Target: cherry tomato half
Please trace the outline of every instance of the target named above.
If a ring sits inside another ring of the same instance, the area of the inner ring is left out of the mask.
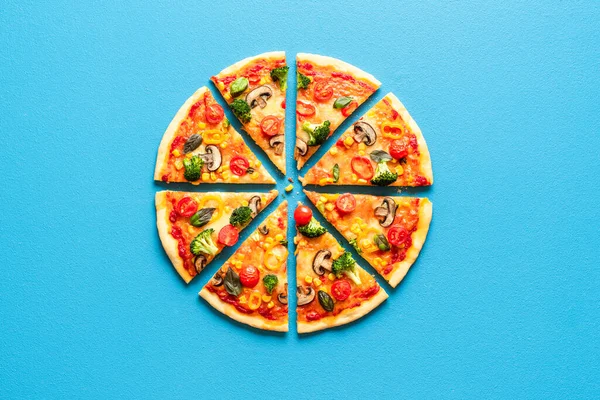
[[[206,112],[205,116],[207,121],[208,122],[212,124],[216,124],[222,121],[224,117],[224,112],[222,107],[218,104],[211,104],[206,107]]]
[[[358,103],[356,101],[352,101],[352,102],[341,110],[343,116],[347,117],[353,113],[358,107]]]
[[[328,84],[329,83],[324,81],[320,81],[315,84],[314,88],[314,92],[313,96],[315,100],[322,102],[329,100],[333,95],[333,88]]]
[[[252,288],[256,286],[260,279],[260,274],[257,268],[251,265],[246,265],[248,266],[243,267],[239,274],[241,285]]]
[[[346,193],[339,196],[336,201],[335,205],[338,210],[343,213],[349,213],[355,210],[356,206],[356,199],[351,193]]]
[[[316,113],[316,109],[314,105],[300,101],[297,101],[296,110],[297,114],[301,115],[302,116],[311,116],[315,114]]]
[[[354,156],[351,161],[351,167],[353,171],[359,178],[368,180],[372,178],[374,174],[374,170],[369,158],[361,156]]]
[[[296,224],[296,225],[301,226],[308,224],[312,218],[312,211],[309,207],[302,205],[297,207],[294,213],[294,217]]]
[[[187,196],[179,200],[177,204],[176,210],[179,215],[183,217],[189,217],[196,213],[198,206],[197,202]]]
[[[249,163],[247,159],[245,157],[241,156],[234,156],[230,161],[229,166],[230,164],[230,170],[233,174],[238,176],[242,176],[246,174],[247,170],[249,167]]]
[[[262,133],[268,136],[274,136],[278,134],[280,129],[281,123],[279,119],[274,116],[267,116],[261,120],[260,126]]]
[[[239,237],[239,233],[236,227],[232,225],[226,225],[219,231],[218,238],[218,242],[224,245],[228,246],[232,246],[237,243]]]
[[[336,300],[341,301],[346,300],[350,295],[352,290],[351,285],[348,280],[344,279],[339,279],[341,280],[336,280],[333,284],[331,288],[331,293]]]
[[[387,236],[389,243],[395,246],[399,246],[406,242],[410,235],[408,231],[404,228],[400,226],[395,225],[390,228],[387,233]]]
[[[391,156],[395,159],[400,159],[405,157],[409,154],[403,141],[397,139],[392,141],[389,147],[389,152]]]

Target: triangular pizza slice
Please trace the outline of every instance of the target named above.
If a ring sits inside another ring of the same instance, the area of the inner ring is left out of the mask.
[[[275,183],[275,181],[225,117],[223,108],[216,102],[207,87],[202,87],[195,92],[183,105],[172,120],[163,136],[158,152],[155,170],[154,179],[165,182],[189,182],[193,184],[208,183]]]
[[[296,246],[297,300],[297,328],[299,333],[311,332],[345,324],[364,316],[383,302],[388,296],[373,277],[358,265],[352,257],[324,227],[313,217],[310,208],[300,204],[294,214],[298,233],[294,240]]]
[[[284,175],[286,171],[285,154],[285,115],[288,66],[286,65],[285,52],[277,51],[262,54],[244,59],[226,68],[210,78],[228,103],[233,113],[243,125],[244,129],[263,150]]]
[[[347,117],[379,88],[381,83],[371,75],[352,65],[337,59],[313,54],[299,53],[297,57],[297,68],[296,137],[295,157],[299,170],[306,162]]]
[[[350,243],[361,256],[366,260],[394,287],[402,280],[419,254],[427,235],[432,215],[432,204],[427,198],[397,197],[350,194],[329,194],[304,191],[310,200],[325,217]]]
[[[287,202],[283,201],[266,219],[223,265],[198,294],[214,308],[233,319],[256,328],[275,331],[288,331],[287,248]]]
[[[434,183],[429,152],[424,138],[419,128],[406,109],[394,94],[389,93],[346,131],[339,139],[306,174],[302,180],[303,184],[328,185],[413,186],[425,186]]]
[[[204,193],[164,191],[157,192],[155,197],[158,233],[164,249],[180,276],[188,283],[210,263],[219,252],[226,246],[232,246],[237,243],[240,231],[259,213],[279,195],[276,189],[266,193],[246,192],[208,192]]]

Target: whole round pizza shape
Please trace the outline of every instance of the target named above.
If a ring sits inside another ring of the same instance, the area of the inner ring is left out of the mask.
[[[199,295],[217,310],[230,318],[258,329],[287,332],[289,307],[296,307],[298,333],[308,333],[350,323],[369,313],[387,299],[388,295],[375,276],[361,265],[362,258],[393,288],[399,284],[419,255],[427,236],[432,214],[432,204],[428,198],[401,196],[392,191],[378,196],[356,193],[326,193],[304,190],[305,196],[322,215],[315,216],[312,208],[300,202],[290,211],[287,200],[278,200],[278,190],[236,191],[232,185],[226,189],[195,192],[164,190],[157,192],[155,199],[158,231],[163,247],[176,271],[187,284],[205,269],[213,269]],[[201,87],[181,106],[163,135],[156,160],[154,178],[163,185],[173,182],[203,184],[276,184],[275,179],[231,123],[230,116],[240,122],[242,128],[281,173],[286,174],[286,161],[295,161],[300,170],[346,119],[354,118],[352,125],[335,140],[299,179],[303,185],[388,186],[410,187],[433,185],[433,177],[429,150],[420,129],[397,97],[391,92],[355,119],[354,112],[375,93],[381,84],[375,77],[354,66],[335,58],[303,53],[297,55],[295,72],[287,65],[285,52],[277,51],[244,58],[210,78],[227,106],[221,106],[208,87]],[[293,241],[296,267],[295,280],[288,289],[289,218],[298,231]],[[295,134],[285,134],[285,109],[292,106],[296,116]],[[221,251],[232,246],[233,254],[214,269]],[[297,91],[296,104],[285,104],[288,86]],[[291,140],[295,147],[293,158],[286,159],[286,146]],[[340,244],[328,226],[338,231],[347,243]],[[288,78],[296,76],[296,85],[288,85]],[[242,232],[251,224],[253,233]]]

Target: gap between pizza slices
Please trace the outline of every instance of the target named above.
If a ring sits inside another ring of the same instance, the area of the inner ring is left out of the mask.
[[[371,75],[354,66],[337,59],[313,54],[299,53],[297,57],[297,68],[296,136],[295,158],[299,170],[306,162],[338,127],[350,115],[380,87],[381,83]]]
[[[166,253],[180,276],[188,283],[210,263],[216,255],[220,253],[225,246],[232,246],[237,242],[239,233],[249,224],[251,220],[278,196],[277,190],[272,190],[266,193],[246,192],[210,192],[202,193],[165,191],[157,192],[155,200],[156,205],[158,233]]]
[[[307,333],[346,324],[362,317],[381,304],[389,296],[373,277],[357,264],[350,253],[346,251],[330,233],[313,217],[308,225],[297,227],[298,232],[294,240],[296,247],[297,321],[299,333]]]
[[[261,224],[239,247],[235,252],[221,267],[199,293],[211,306],[233,319],[260,329],[282,331],[288,331],[287,243],[287,201],[283,201]]]
[[[374,269],[394,287],[402,280],[418,256],[427,235],[432,215],[432,203],[426,198],[400,197],[351,194],[329,194],[305,191],[305,194],[323,215],[350,243],[360,255],[372,265]]]
[[[285,148],[285,115],[288,66],[286,65],[285,52],[277,51],[262,54],[244,59],[226,68],[211,79],[229,105],[233,113],[243,125],[244,129],[263,150],[284,175],[286,171]]]
[[[241,136],[231,125],[224,115],[224,110],[214,99],[207,87],[201,87],[183,104],[169,125],[162,138],[157,156],[154,179],[166,182],[189,182],[193,184],[208,183],[276,183],[272,177],[245,143]]]
[[[425,186],[433,184],[433,178],[430,155],[424,138],[417,124],[397,97],[390,93],[369,110],[344,133],[306,174],[301,180],[303,184],[324,185],[414,186]]]

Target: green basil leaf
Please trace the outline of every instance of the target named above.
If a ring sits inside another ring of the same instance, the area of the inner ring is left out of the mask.
[[[374,238],[374,242],[378,247],[381,251],[389,251],[390,249],[390,245],[385,235],[381,234],[377,234]]]
[[[374,151],[370,153],[370,158],[377,163],[391,161],[392,159],[391,155],[383,150],[374,150]]]
[[[242,287],[239,276],[231,267],[229,267],[225,276],[224,281],[224,286],[227,292],[231,295],[235,296],[239,296],[242,291]]]
[[[248,87],[249,83],[248,79],[244,77],[240,77],[231,83],[230,88],[230,93],[232,97],[236,97],[243,93]]]
[[[190,218],[190,224],[196,227],[201,227],[205,225],[210,221],[215,210],[215,208],[203,208],[199,210]]]
[[[318,294],[318,298],[319,302],[325,311],[331,312],[334,308],[334,302],[330,295],[324,291],[320,290],[319,290]]]
[[[341,109],[349,105],[353,100],[351,97],[344,97],[346,96],[336,99],[333,105],[333,107],[337,109]]]
[[[340,169],[338,164],[336,163],[333,168],[332,172],[333,176],[333,182],[336,183],[337,183],[339,179],[339,175]]]

